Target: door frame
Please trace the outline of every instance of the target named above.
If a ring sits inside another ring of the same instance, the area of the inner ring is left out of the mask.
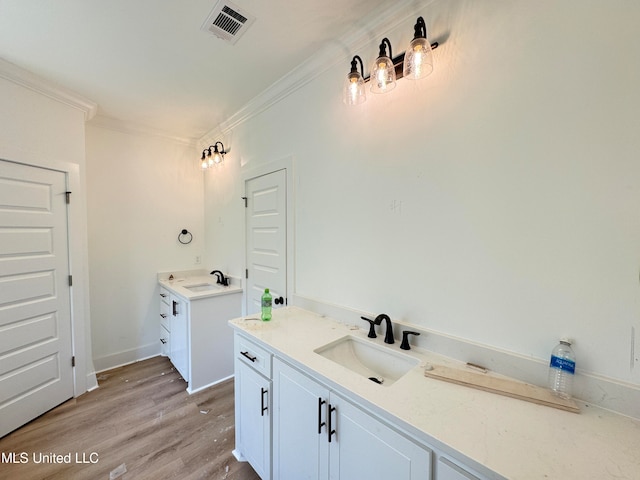
[[[91,356],[90,329],[89,319],[88,272],[86,196],[80,177],[80,165],[72,163],[30,158],[23,161],[0,156],[0,160],[16,164],[61,172],[65,174],[66,186],[67,190],[71,192],[71,203],[67,205],[67,228],[69,271],[73,278],[73,284],[70,288],[70,309],[72,353],[75,358],[75,366],[73,372],[74,398],[98,387],[96,375]]]
[[[286,170],[286,260],[287,264],[286,273],[286,297],[290,306],[295,289],[294,266],[295,257],[294,238],[295,227],[294,216],[294,157],[291,155],[281,159],[269,162],[265,164],[249,169],[241,173],[243,195],[246,195],[247,189],[247,182],[262,176],[270,174],[282,170]],[[247,253],[246,209],[243,210],[243,228],[244,232],[243,239],[243,272],[248,268]],[[242,277],[243,296],[242,309],[242,315],[246,317],[247,287],[246,277],[243,273]]]

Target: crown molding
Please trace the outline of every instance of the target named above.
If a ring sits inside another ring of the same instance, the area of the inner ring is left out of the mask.
[[[164,138],[186,146],[195,146],[197,142],[195,138],[172,135],[165,131],[144,125],[120,120],[115,118],[102,115],[96,115],[87,125],[102,128],[127,134],[148,136]]]
[[[373,54],[377,51],[377,42],[372,47],[372,38],[376,38],[384,32],[389,32],[403,25],[411,16],[415,15],[434,0],[417,1],[413,0],[405,0],[393,4],[392,6],[377,10],[367,16],[363,16],[362,21],[354,27],[354,32],[330,44],[293,70],[286,74],[277,81],[247,103],[242,108],[215,127],[207,132],[198,139],[197,144],[206,143],[205,139],[222,135],[228,135],[233,129],[276,104],[316,78],[332,67],[350,57],[352,52],[366,48],[370,48]],[[411,32],[412,24],[407,27],[407,32]],[[345,62],[345,72],[348,72],[348,64]]]
[[[66,105],[77,109],[83,112],[85,121],[92,119],[96,114],[99,106],[94,102],[79,95],[71,91],[42,78],[33,73],[22,68],[0,57],[0,78],[4,79],[40,94]]]

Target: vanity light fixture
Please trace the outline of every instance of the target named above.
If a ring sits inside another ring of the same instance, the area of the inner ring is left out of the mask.
[[[227,152],[225,151],[223,143],[219,141],[214,144],[203,150],[201,160],[201,165],[202,169],[208,169],[220,164],[224,161],[224,156]],[[220,151],[218,148],[218,143],[221,147]]]
[[[390,92],[396,86],[396,81],[404,76],[411,79],[418,79],[426,77],[433,71],[433,61],[432,50],[438,47],[438,42],[430,43],[427,39],[426,25],[423,17],[418,17],[414,29],[414,37],[406,51],[394,58],[392,54],[392,48],[389,39],[385,37],[380,44],[378,57],[373,64],[370,75],[365,78],[361,59],[358,55],[354,56],[351,65],[351,70],[346,79],[343,91],[343,102],[348,105],[356,105],[364,102],[366,98],[364,83],[371,82],[370,91],[377,94]],[[361,73],[357,69],[357,60],[361,65]],[[386,52],[388,46],[389,56]]]
[[[351,63],[351,69],[345,81],[343,92],[343,100],[346,105],[356,105],[362,103],[366,100],[366,95],[363,64],[361,58],[357,55],[355,55]],[[358,72],[357,65],[358,60],[360,64],[360,72]]]

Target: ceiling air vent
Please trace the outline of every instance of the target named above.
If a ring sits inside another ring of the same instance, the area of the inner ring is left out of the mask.
[[[218,37],[234,45],[255,20],[255,17],[236,5],[228,1],[220,0],[215,6],[204,23],[201,29]]]

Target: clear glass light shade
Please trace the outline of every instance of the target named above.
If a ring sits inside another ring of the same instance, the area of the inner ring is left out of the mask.
[[[210,166],[217,165],[221,164],[223,161],[223,157],[221,153],[217,151],[215,151],[211,157],[209,159],[209,164]]]
[[[203,170],[209,168],[208,162],[206,158],[203,158],[201,162],[201,167]]]
[[[392,90],[396,85],[396,79],[395,68],[392,61],[389,57],[379,57],[374,63],[370,73],[371,92],[378,94],[382,93],[386,93]]]
[[[406,51],[403,69],[403,77],[411,79],[419,79],[428,76],[433,70],[433,62],[432,49],[430,44],[426,38],[415,38],[410,44]]]
[[[343,102],[348,105],[357,105],[363,103],[366,99],[366,93],[364,81],[359,72],[352,72],[348,74],[344,84],[343,93]]]

